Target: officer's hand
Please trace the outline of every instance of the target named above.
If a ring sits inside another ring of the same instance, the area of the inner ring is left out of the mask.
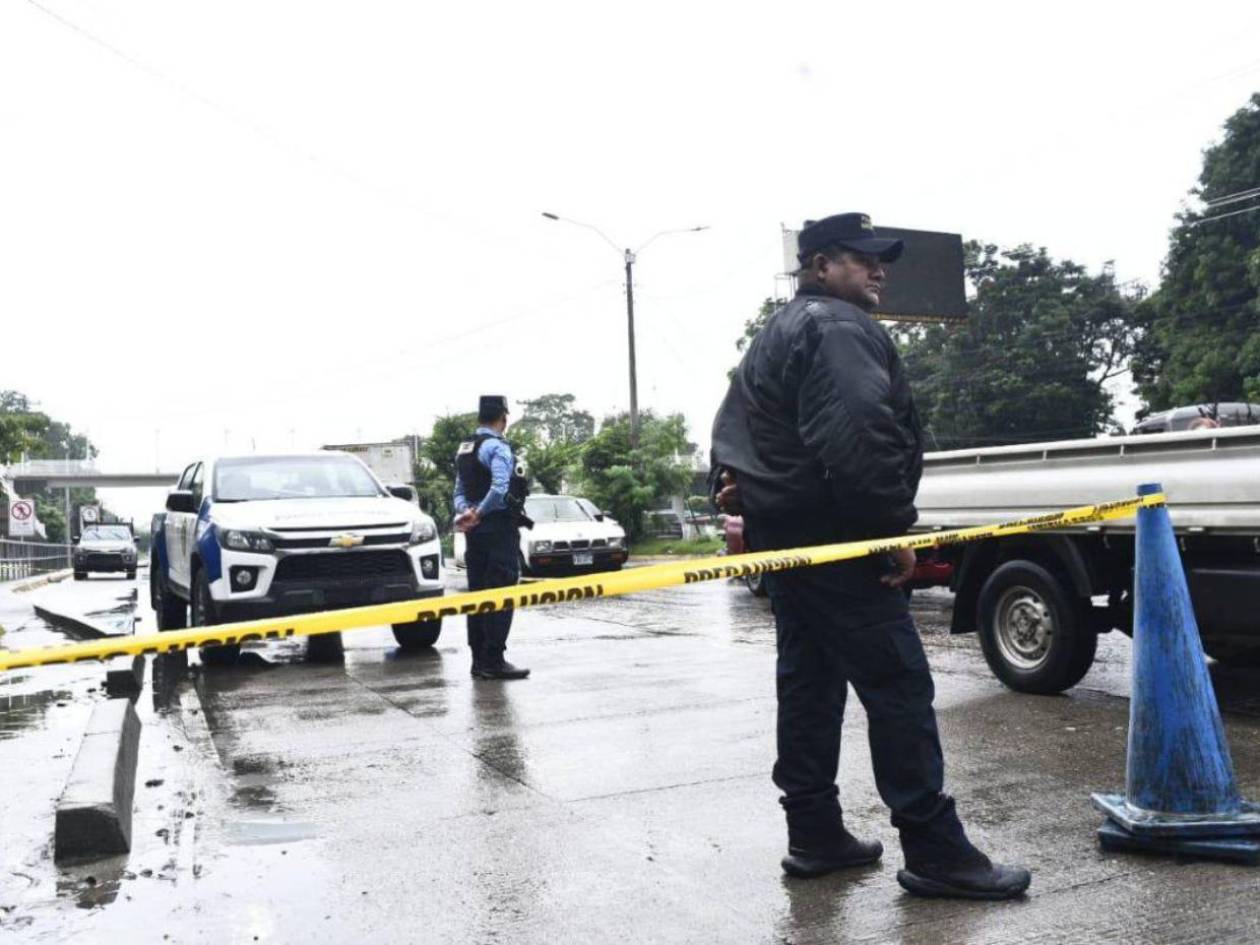
[[[898,587],[905,583],[911,576],[914,570],[916,562],[916,554],[912,548],[903,548],[892,551],[889,555],[895,569],[894,571],[881,577],[882,582],[892,587]]]
[[[721,477],[722,487],[716,496],[715,501],[721,512],[734,515],[741,514],[742,510],[738,488],[734,475],[729,472],[722,472]]]
[[[468,508],[455,519],[454,524],[455,530],[461,532],[467,532],[475,528],[479,520],[479,515],[476,508]]]

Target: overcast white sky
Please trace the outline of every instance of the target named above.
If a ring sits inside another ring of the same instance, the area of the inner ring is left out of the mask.
[[[592,232],[541,218],[544,209],[596,224],[618,243],[635,247],[661,229],[708,224],[709,232],[663,237],[642,254],[636,280],[640,406],[685,413],[702,444],[735,357],[733,342],[781,269],[780,223],[856,209],[887,225],[950,231],[1003,244],[1031,242],[1095,268],[1113,258],[1119,278],[1156,281],[1173,215],[1197,178],[1201,151],[1260,83],[1260,7],[1214,1],[1178,6],[1087,3],[699,4],[309,2],[5,0],[0,6],[0,302],[7,348],[0,388],[18,388],[93,438],[108,469],[175,469],[202,453],[290,448],[427,431],[435,414],[472,408],[482,390],[518,398],[569,391],[597,415],[628,405],[622,260]],[[107,491],[111,506],[146,519],[161,493]]]

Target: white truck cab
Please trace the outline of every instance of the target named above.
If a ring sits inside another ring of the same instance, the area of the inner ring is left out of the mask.
[[[155,519],[150,593],[161,629],[195,626],[443,595],[441,551],[434,520],[401,496],[411,491],[408,486],[385,487],[358,458],[345,453],[326,451],[312,454],[228,456],[190,462],[167,499],[166,512]],[[394,625],[394,635],[402,648],[430,647],[440,635],[440,621]],[[222,662],[235,660],[237,646],[203,649],[203,657]]]

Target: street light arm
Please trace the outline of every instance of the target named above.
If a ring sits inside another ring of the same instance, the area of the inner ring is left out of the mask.
[[[566,222],[592,231],[602,238],[607,243],[621,256],[624,252],[623,248],[606,235],[603,231],[593,225],[545,211],[541,215],[553,221]]]
[[[633,251],[636,255],[657,239],[663,236],[675,234],[698,232],[706,230],[710,228],[708,225],[691,227],[671,229],[658,232]]]

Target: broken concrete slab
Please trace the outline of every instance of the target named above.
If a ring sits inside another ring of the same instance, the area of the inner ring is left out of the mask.
[[[130,849],[132,813],[141,723],[129,699],[111,699],[97,705],[91,715],[83,741],[56,809],[54,846],[56,859],[82,859],[127,853]]]
[[[85,615],[63,610],[59,608],[53,609],[41,603],[32,605],[36,615],[48,623],[65,631],[77,639],[97,639],[109,636],[119,635],[119,631],[102,622],[97,621]]]

